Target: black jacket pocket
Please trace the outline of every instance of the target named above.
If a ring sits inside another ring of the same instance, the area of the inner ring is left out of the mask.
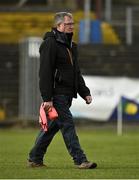
[[[55,82],[60,83],[62,82],[62,78],[61,73],[59,70],[56,70],[55,77]]]

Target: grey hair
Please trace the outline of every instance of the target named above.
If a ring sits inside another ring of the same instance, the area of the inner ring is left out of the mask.
[[[56,26],[58,25],[64,21],[64,17],[67,16],[71,18],[73,18],[72,14],[68,12],[59,12],[55,14],[54,19],[54,27],[58,27]]]

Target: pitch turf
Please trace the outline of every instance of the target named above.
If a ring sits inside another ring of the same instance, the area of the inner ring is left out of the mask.
[[[48,149],[47,156],[45,156],[45,163],[49,167],[45,168],[37,168],[31,169],[26,166],[26,161],[29,151],[32,146],[36,136],[38,130],[34,129],[12,129],[0,130],[0,178],[3,179],[42,179],[88,179],[128,179],[134,178],[135,179],[139,178],[139,135],[138,128],[124,132],[124,136],[118,137],[116,134],[115,129],[96,128],[90,129],[77,129],[81,144],[89,159],[98,163],[97,169],[91,170],[80,170],[75,168],[71,158],[67,152],[61,134],[59,133],[56,135]]]

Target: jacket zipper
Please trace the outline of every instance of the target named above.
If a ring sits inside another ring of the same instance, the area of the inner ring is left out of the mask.
[[[71,51],[67,48],[66,48],[68,52],[70,60],[70,62],[72,65],[73,67],[73,63]]]

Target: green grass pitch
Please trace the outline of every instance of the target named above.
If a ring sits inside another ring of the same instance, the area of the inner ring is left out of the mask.
[[[66,149],[60,132],[54,138],[45,156],[44,162],[49,167],[45,168],[28,168],[26,164],[29,151],[33,144],[36,136],[38,132],[38,129],[21,129],[15,128],[13,129],[0,129],[0,179],[132,179],[139,179],[139,133],[138,128],[127,131],[121,137],[116,135],[116,130],[109,128],[77,128],[78,135],[81,143],[82,147],[87,155],[89,160],[97,162],[98,166],[97,169],[91,170],[80,170],[75,167]]]

